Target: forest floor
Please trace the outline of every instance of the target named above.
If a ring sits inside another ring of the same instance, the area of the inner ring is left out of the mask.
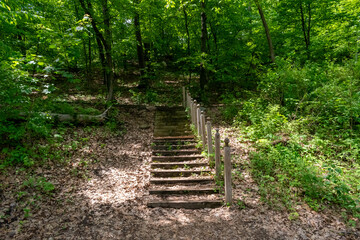
[[[310,209],[306,204],[298,205],[296,211],[300,215],[291,218],[286,210],[275,210],[261,201],[258,187],[251,177],[249,166],[248,154],[251,149],[251,144],[242,140],[241,133],[222,122],[218,109],[214,108],[209,111],[215,126],[220,128],[222,138],[229,137],[233,151],[232,158],[238,169],[233,171],[234,181],[234,203],[231,207],[224,206],[220,208],[195,210],[152,208],[147,207],[149,180],[149,169],[151,157],[151,145],[153,134],[155,107],[132,105],[132,107],[120,106],[118,119],[123,121],[122,134],[107,133],[103,125],[89,128],[74,127],[63,135],[64,140],[63,144],[71,144],[75,139],[87,139],[83,143],[78,145],[70,160],[64,163],[49,162],[40,168],[33,169],[31,173],[13,168],[0,176],[1,187],[0,192],[0,239],[208,239],[356,239],[360,234],[344,224],[339,213],[327,211],[317,212]],[[36,179],[44,177],[56,187],[52,194],[40,194],[38,188],[30,188],[30,184],[20,184],[27,181],[30,175]],[[128,104],[132,103],[132,99],[122,99]]]

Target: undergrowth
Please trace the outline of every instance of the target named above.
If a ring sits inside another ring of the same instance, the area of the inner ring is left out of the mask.
[[[260,96],[250,98],[245,100],[233,97],[233,106],[241,104],[234,115],[234,109],[224,109],[225,118],[233,116],[235,126],[241,129],[254,143],[257,150],[251,153],[251,160],[252,174],[258,183],[262,199],[277,208],[286,208],[294,214],[294,207],[301,202],[305,202],[314,210],[319,211],[332,205],[338,206],[355,218],[360,219],[360,118],[360,96],[356,90],[359,86],[359,69],[349,66],[337,66],[330,64],[325,67],[321,66],[306,66],[302,68],[290,68],[288,63],[282,63],[275,71],[269,71],[259,85]],[[229,103],[229,98],[224,101]]]

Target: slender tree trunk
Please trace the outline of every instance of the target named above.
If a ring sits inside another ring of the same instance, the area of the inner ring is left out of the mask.
[[[206,56],[207,52],[207,41],[208,37],[207,30],[207,24],[206,5],[207,0],[201,0],[200,6],[201,8],[201,45],[202,61],[200,64],[200,86],[201,90],[204,90],[204,88],[207,83],[207,75],[205,67]]]
[[[215,49],[215,55],[216,67],[218,63],[218,42],[216,30],[214,26],[215,25],[211,23],[211,21],[209,22],[211,29],[211,35],[212,33]]]
[[[275,63],[275,52],[273,46],[273,45],[269,28],[263,11],[261,6],[258,0],[254,0],[259,12],[260,16],[262,20],[263,25],[266,35],[269,48],[270,56],[272,62]]]
[[[105,37],[104,47],[105,49],[106,60],[107,68],[106,66],[107,84],[107,101],[111,101],[114,100],[114,94],[113,96],[114,86],[114,73],[112,55],[111,50],[112,52],[112,35],[110,21],[110,16],[108,4],[108,0],[102,0],[102,7],[104,19]]]
[[[148,83],[145,77],[144,78],[145,72],[145,66],[146,68],[145,59],[144,49],[143,47],[141,29],[140,16],[138,11],[139,10],[135,9],[134,23],[135,31],[135,35],[137,43],[137,50],[138,60],[140,71],[141,78],[140,81],[138,88],[147,88],[148,84]],[[137,0],[133,2],[135,3],[135,7],[137,7],[141,0]]]
[[[107,89],[107,101],[112,101],[114,97],[113,94],[114,75],[113,72],[113,64],[111,52],[111,42],[112,44],[111,38],[110,17],[108,5],[108,0],[102,0],[101,5],[102,3],[103,10],[105,30],[105,36],[101,33],[97,26],[97,22],[92,13],[93,12],[92,5],[90,0],[87,1],[87,7],[85,4],[84,0],[79,0],[80,3],[86,14],[92,19],[91,23],[94,30],[98,47],[104,75],[104,83],[106,83]],[[105,54],[104,52],[105,49]]]
[[[145,60],[143,47],[142,40],[141,32],[140,27],[140,22],[139,15],[140,14],[136,13],[134,19],[135,33],[137,44],[137,52],[139,64],[139,67],[142,73],[143,73],[145,66]]]
[[[305,12],[301,1],[300,3],[300,10],[301,16],[302,30],[303,32],[306,49],[309,50],[310,42],[311,21],[311,3],[309,3],[307,7],[308,7],[308,18],[306,22],[305,16]]]
[[[191,55],[190,44],[191,42],[189,29],[188,16],[187,11],[186,13],[186,9],[187,8],[183,7],[183,10],[185,22],[185,26],[187,37],[187,53],[189,57]]]
[[[184,5],[182,1],[183,6],[182,8],[184,16],[185,24],[186,33],[187,37],[187,56],[190,57],[191,55],[191,39],[190,35],[189,26],[188,16],[185,5]],[[190,84],[192,72],[192,68],[190,64],[189,65],[189,70],[188,68],[189,74],[189,84]]]
[[[100,62],[101,62],[103,78],[103,84],[106,85],[107,85],[108,79],[107,81],[106,66],[106,62],[105,57],[104,48],[100,39],[97,35],[96,37],[96,41],[98,46]]]
[[[88,47],[89,63],[89,67],[88,78],[90,82],[92,79],[91,75],[92,69],[92,50],[91,41],[91,37],[89,34],[88,41]]]
[[[308,6],[308,14],[309,16],[308,21],[307,36],[308,41],[307,54],[308,59],[310,59],[310,52],[309,47],[311,42],[310,41],[311,22],[312,17],[311,12],[311,4],[309,1]]]
[[[87,79],[89,75],[89,67],[88,62],[87,49],[86,42],[84,38],[82,38],[83,46],[84,57],[85,63],[86,71]]]

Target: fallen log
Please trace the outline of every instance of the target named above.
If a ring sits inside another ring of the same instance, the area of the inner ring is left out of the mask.
[[[55,120],[56,121],[65,122],[69,121],[70,122],[72,121],[85,123],[92,122],[102,122],[106,121],[108,112],[111,108],[112,106],[109,107],[109,108],[105,110],[102,114],[97,115],[79,114],[65,114],[53,113],[41,112],[37,112],[23,113],[25,112],[20,113],[20,116],[26,116],[30,114],[38,114],[45,117],[50,117],[50,118]]]

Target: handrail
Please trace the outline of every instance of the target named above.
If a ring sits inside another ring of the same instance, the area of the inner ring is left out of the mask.
[[[209,161],[213,160],[212,132],[211,128],[211,124],[210,117],[206,118],[205,109],[194,99],[192,97],[188,89],[184,87],[182,88],[183,98],[183,104],[184,108],[188,110],[189,116],[197,134],[200,138],[202,142],[204,151],[207,151],[209,157]],[[229,144],[229,140],[227,137],[224,142],[225,142],[224,151],[224,161],[225,195],[225,199],[227,204],[231,204],[232,202],[231,170],[231,150]],[[220,181],[221,166],[221,162],[220,158],[221,154],[220,143],[220,138],[219,129],[216,129],[215,140],[215,164],[216,178]]]

